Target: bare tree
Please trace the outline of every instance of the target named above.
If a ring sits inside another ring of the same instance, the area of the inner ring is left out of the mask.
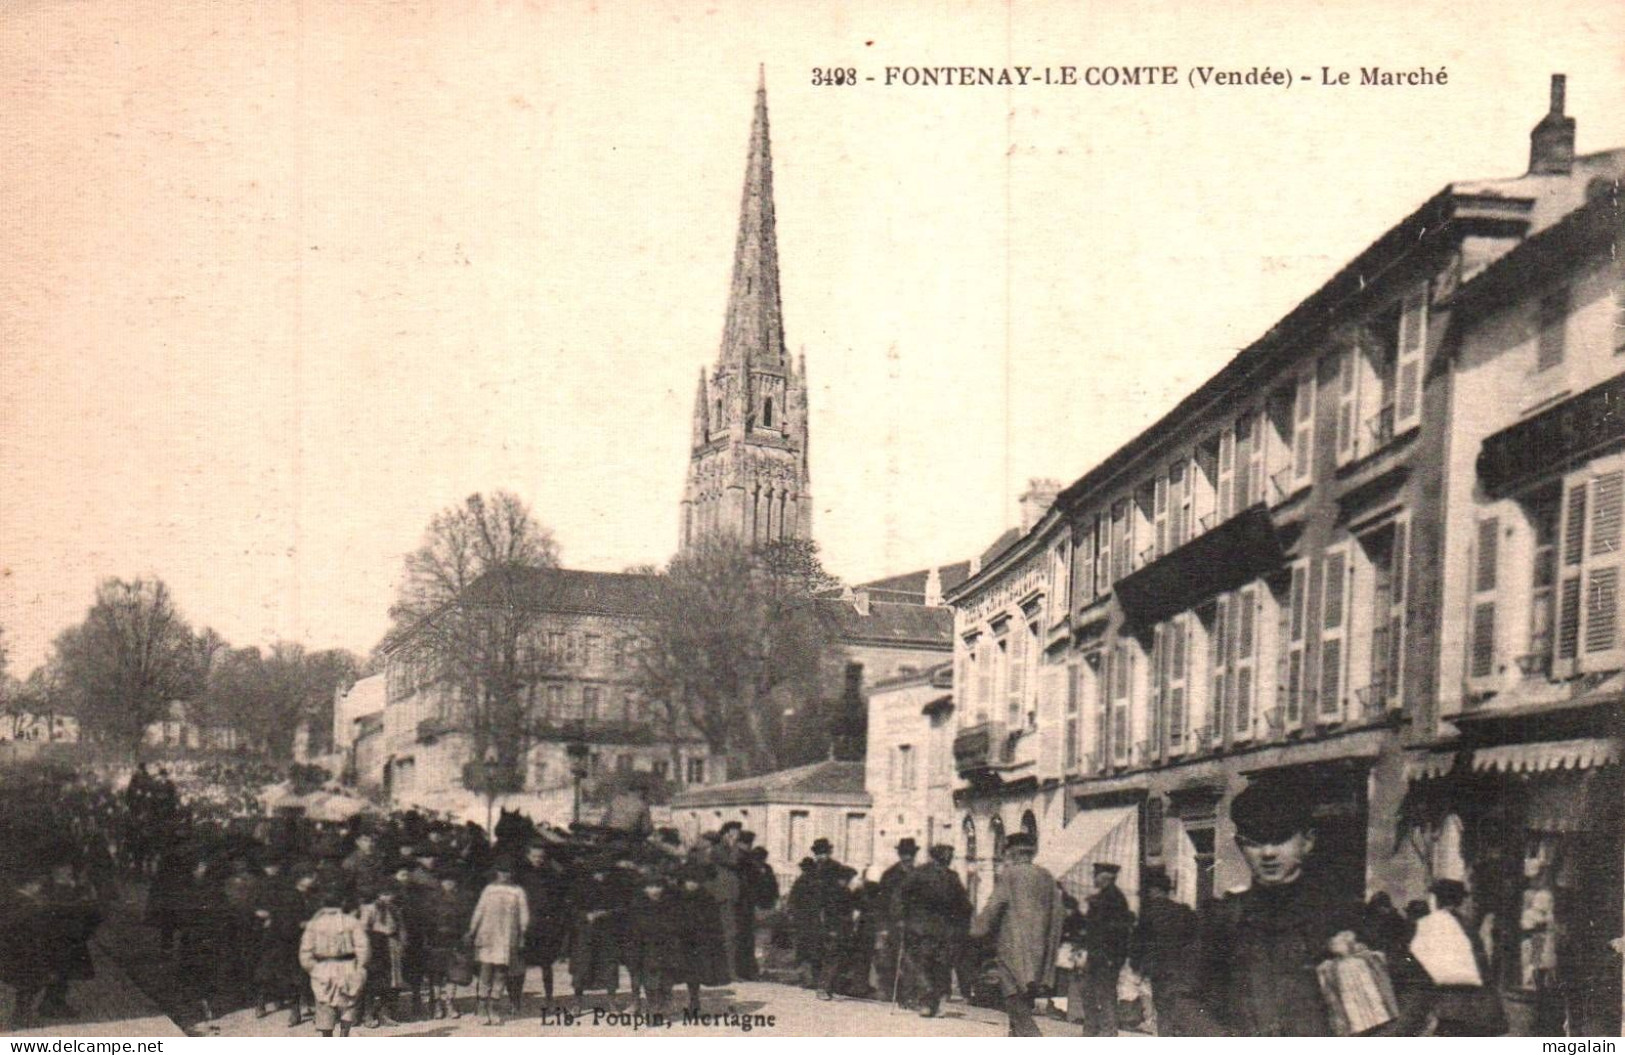
[[[281,760],[291,757],[297,727],[302,720],[331,725],[332,692],[341,681],[353,680],[357,662],[354,656],[342,650],[308,653],[301,644],[279,641],[266,652],[254,647],[226,651],[215,663],[203,699],[203,711],[212,723],[229,727],[244,735],[250,744]]]
[[[474,761],[494,763],[504,786],[514,786],[534,733],[524,694],[549,661],[534,638],[539,616],[540,572],[558,567],[558,550],[551,534],[518,497],[501,490],[488,497],[477,494],[435,515],[419,548],[405,559],[406,578],[390,614],[396,627],[385,647],[392,663],[405,664],[419,685],[447,694],[471,737]],[[496,781],[482,774],[477,780],[490,796],[497,792]]]
[[[166,585],[159,579],[124,580],[110,577],[97,586],[95,601],[82,624],[63,631],[54,642],[52,660],[60,674],[62,691],[81,724],[81,733],[131,749],[138,747],[148,726],[163,717],[170,702],[193,694],[197,687],[194,640]]]
[[[640,692],[664,711],[675,743],[680,729],[697,729],[715,754],[726,759],[730,779],[777,769],[787,756],[785,710],[797,697],[818,695],[836,646],[834,633],[821,612],[816,595],[838,584],[821,566],[814,543],[798,540],[751,547],[731,540],[720,540],[676,556],[661,577],[636,655]]]

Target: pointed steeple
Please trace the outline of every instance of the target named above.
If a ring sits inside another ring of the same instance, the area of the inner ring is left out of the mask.
[[[772,187],[772,169],[764,71],[760,71],[751,130],[731,285],[719,361],[722,366],[738,365],[746,369],[782,370],[785,358]]]

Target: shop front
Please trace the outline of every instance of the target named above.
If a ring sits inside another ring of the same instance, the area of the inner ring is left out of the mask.
[[[1622,767],[1617,703],[1468,714],[1455,721],[1463,737],[1449,747],[1415,759],[1400,834],[1413,845],[1429,877],[1460,879],[1472,890],[1495,980],[1504,995],[1514,1032],[1524,1035],[1618,1036],[1621,1024],[1621,958],[1616,945],[1625,932],[1622,916],[1625,771]]]

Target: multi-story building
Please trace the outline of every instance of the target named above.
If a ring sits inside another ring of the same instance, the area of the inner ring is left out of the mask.
[[[868,686],[864,786],[872,799],[875,822],[875,859],[887,860],[888,852],[902,838],[911,837],[923,848],[939,842],[954,842],[953,769],[952,746],[954,732],[951,660],[919,670],[906,672]]]
[[[1529,207],[1569,213],[1463,280],[1448,298],[1454,324],[1448,362],[1452,386],[1444,516],[1443,619],[1437,708],[1429,751],[1412,760],[1414,781],[1401,834],[1425,856],[1430,872],[1465,879],[1494,920],[1494,964],[1511,1006],[1527,1009],[1537,1033],[1618,1034],[1620,961],[1608,942],[1621,936],[1622,834],[1621,720],[1625,681],[1620,579],[1625,526],[1625,280],[1617,250],[1625,240],[1620,197],[1625,151],[1574,158],[1572,119],[1544,173],[1567,197],[1549,193]],[[1553,121],[1562,132],[1561,103],[1554,102]]]
[[[663,722],[636,690],[633,653],[656,580],[652,576],[550,569],[531,572],[524,591],[532,611],[521,650],[530,660],[522,693],[531,745],[523,761],[523,772],[511,775],[502,802],[556,824],[572,818],[576,786],[574,748],[585,768],[584,789],[589,797],[612,777],[644,772],[660,782],[684,786],[705,784],[711,779],[709,751],[700,735],[685,732],[674,744]],[[485,814],[484,796],[468,789],[484,781],[467,712],[455,687],[435,677],[414,647],[414,636],[409,629],[385,647],[386,704],[376,729],[363,723],[356,738],[357,778],[362,787],[376,784],[392,803]],[[362,758],[377,758],[378,773],[362,770]],[[379,737],[379,743],[362,745],[369,735]]]
[[[1532,134],[1531,171],[1518,179],[1450,184],[1393,227],[1169,413],[1059,494],[1052,515],[1034,520],[947,598],[956,610],[958,741],[966,858],[995,849],[1013,814],[1040,838],[1040,857],[1073,882],[1103,857],[1125,866],[1120,883],[1133,899],[1141,865],[1164,864],[1176,879],[1178,897],[1195,904],[1247,880],[1225,808],[1231,796],[1260,774],[1292,770],[1319,787],[1317,858],[1351,897],[1385,889],[1402,901],[1419,894],[1429,863],[1396,835],[1418,746],[1433,739],[1440,716],[1440,637],[1458,616],[1444,590],[1446,465],[1456,445],[1448,353],[1454,294],[1466,280],[1580,204],[1588,178],[1614,164],[1613,155],[1574,159],[1572,120],[1562,117],[1560,100]]]

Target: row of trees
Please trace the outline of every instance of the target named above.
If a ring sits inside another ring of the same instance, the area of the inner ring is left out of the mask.
[[[183,617],[168,586],[157,578],[107,579],[98,584],[92,604],[83,621],[62,631],[54,640],[47,660],[21,681],[10,675],[0,649],[0,706],[9,717],[66,715],[78,719],[81,737],[125,750],[135,750],[153,724],[168,718],[172,703],[183,702],[188,721],[200,726],[232,729],[242,740],[277,758],[289,758],[300,719],[309,717],[313,735],[324,738],[331,729],[332,696],[336,687],[354,680],[360,667],[356,656],[344,650],[307,651],[302,645],[280,641],[265,652],[257,647],[233,648],[213,628],[193,629]]]
[[[655,580],[633,640],[627,643],[638,693],[652,704],[674,751],[680,741],[698,733],[737,777],[827,756],[832,684],[839,684],[840,649],[817,596],[840,584],[823,570],[812,542],[788,541],[756,546],[720,541],[676,556],[665,569],[633,568]],[[561,658],[536,645],[550,607],[546,572],[558,567],[558,549],[550,531],[510,492],[474,496],[434,517],[419,548],[407,558],[402,587],[391,613],[395,627],[383,646],[459,699],[477,758],[495,760],[505,772],[517,772],[538,731],[525,689],[547,674]]]

